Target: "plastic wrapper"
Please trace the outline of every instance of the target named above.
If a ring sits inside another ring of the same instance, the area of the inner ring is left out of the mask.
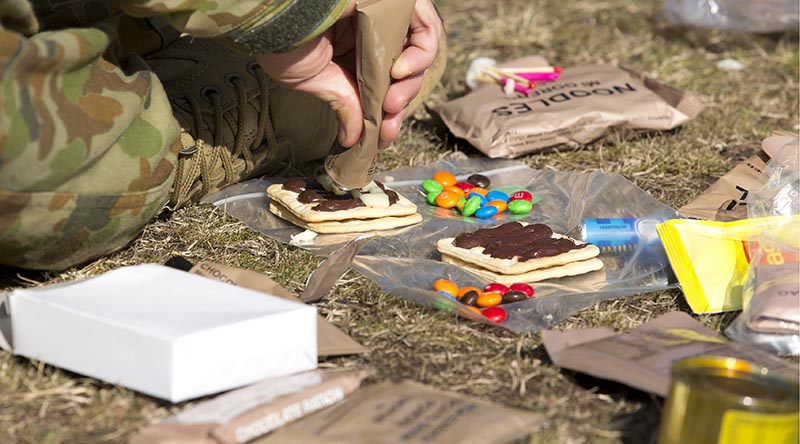
[[[766,166],[763,176],[763,187],[755,191],[748,206],[748,216],[753,217],[771,216],[774,222],[761,232],[757,243],[753,243],[751,250],[752,260],[743,288],[744,311],[725,331],[726,335],[737,342],[747,343],[783,355],[800,355],[800,296],[798,292],[800,288],[800,224],[800,174],[798,170],[800,155],[799,139],[787,140]]]
[[[351,261],[353,268],[376,283],[389,294],[429,306],[456,312],[465,317],[487,323],[492,321],[471,311],[465,306],[434,291],[432,282],[441,278],[449,279],[461,286],[483,286],[486,282],[453,265],[442,263],[434,243],[439,239],[512,220],[547,224],[556,232],[580,239],[580,225],[585,218],[647,218],[664,220],[676,217],[676,211],[664,205],[623,177],[596,172],[573,173],[533,169],[517,161],[484,159],[465,159],[454,161],[444,161],[427,166],[378,174],[376,179],[407,197],[418,206],[424,222],[413,226],[385,232],[338,235],[319,235],[310,240],[297,242],[297,235],[304,230],[270,214],[264,191],[269,184],[283,180],[277,178],[252,180],[228,188],[207,199],[253,228],[278,241],[295,245],[320,255],[329,255],[355,243],[361,248]],[[623,251],[605,251],[599,256],[604,262],[604,269],[573,277],[554,279],[535,283],[536,298],[503,305],[509,316],[499,325],[517,331],[536,331],[558,322],[597,302],[647,292],[674,288],[669,264],[660,242],[638,244]],[[521,187],[542,198],[529,214],[484,220],[460,216],[453,210],[445,210],[428,204],[420,188],[421,181],[432,177],[436,171],[449,171],[461,179],[476,172],[491,178],[491,188]]]
[[[745,32],[765,33],[789,30],[797,30],[800,10],[797,0],[666,0],[664,5],[667,18],[675,22],[690,26]]]

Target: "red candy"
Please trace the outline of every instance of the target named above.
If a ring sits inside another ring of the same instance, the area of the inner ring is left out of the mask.
[[[534,293],[534,289],[530,285],[523,283],[515,283],[510,286],[510,290],[514,290],[519,291],[525,294],[528,298],[532,297]]]
[[[499,323],[504,321],[506,317],[506,312],[504,308],[497,306],[493,306],[495,307],[490,307],[483,310],[482,314],[494,322]]]
[[[491,284],[487,284],[484,288],[483,291],[487,293],[495,292],[497,293],[504,294],[510,290],[508,286],[498,283],[489,283]]]
[[[509,201],[520,200],[525,200],[529,202],[532,202],[532,194],[526,191],[519,191],[515,192],[509,196]]]
[[[453,185],[463,190],[465,193],[469,191],[473,188],[474,188],[474,185],[468,182],[458,182]]]

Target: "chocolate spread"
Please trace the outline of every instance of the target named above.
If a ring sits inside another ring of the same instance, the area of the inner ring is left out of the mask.
[[[552,229],[544,224],[536,224],[524,225],[518,222],[510,222],[497,227],[481,229],[471,233],[465,233],[457,236],[454,241],[454,246],[469,249],[480,246],[484,248],[483,254],[500,259],[510,259],[516,257],[521,261],[537,258],[555,256],[574,249],[583,248],[590,244],[577,244],[568,238],[552,238]]]
[[[298,193],[298,201],[304,204],[317,203],[312,209],[316,211],[327,212],[347,210],[365,206],[362,200],[354,197],[349,194],[341,195],[337,195],[324,189],[324,187],[315,181],[307,179],[298,178],[286,181],[282,189]],[[390,206],[399,200],[398,194],[392,190],[386,190],[383,184],[375,181],[379,188],[385,192],[389,199]]]

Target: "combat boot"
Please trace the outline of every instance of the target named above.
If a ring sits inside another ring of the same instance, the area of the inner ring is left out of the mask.
[[[169,207],[174,210],[238,181],[275,171],[279,165],[323,158],[336,140],[338,124],[335,114],[327,104],[309,95],[282,88],[269,79],[254,60],[233,51],[216,40],[186,37],[180,38],[164,49],[146,57],[147,64],[160,79],[169,98],[173,113],[181,128],[181,146],[175,180],[171,193]]]

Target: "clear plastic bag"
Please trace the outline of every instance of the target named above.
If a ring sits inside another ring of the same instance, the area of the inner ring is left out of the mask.
[[[737,342],[746,343],[782,355],[800,355],[800,300],[798,294],[800,287],[800,205],[800,173],[797,166],[800,161],[800,146],[797,138],[778,149],[762,174],[763,187],[753,192],[748,208],[748,217],[769,217],[772,222],[768,228],[762,231],[758,240],[752,243],[750,249],[751,261],[743,291],[744,310],[725,331],[726,335]]]
[[[744,32],[765,33],[797,29],[799,9],[797,0],[666,0],[664,6],[667,17],[671,20],[689,26]]]
[[[352,262],[354,269],[375,282],[387,293],[433,307],[457,312],[465,317],[483,322],[491,321],[433,290],[433,281],[446,277],[461,286],[482,286],[487,283],[456,266],[440,262],[435,243],[438,239],[500,223],[494,219],[484,220],[462,217],[454,211],[446,211],[428,204],[420,188],[421,181],[432,177],[436,171],[448,171],[461,178],[478,172],[492,179],[490,188],[517,186],[526,189],[542,198],[529,214],[509,217],[501,221],[518,220],[547,224],[556,232],[580,239],[580,225],[584,218],[647,218],[664,220],[676,217],[676,211],[665,206],[623,177],[596,172],[570,173],[547,170],[535,170],[517,161],[480,158],[440,162],[433,165],[378,174],[375,178],[408,198],[417,205],[424,219],[419,225],[379,233],[340,235],[319,235],[310,242],[296,245],[319,255],[329,255],[355,239],[370,236]],[[660,242],[640,244],[624,251],[600,253],[605,269],[578,276],[548,280],[533,284],[537,298],[503,305],[508,315],[501,326],[517,331],[535,331],[550,326],[600,301],[647,292],[674,288],[675,284],[670,281],[671,269]],[[280,179],[258,179],[230,187],[207,199],[255,229],[280,242],[292,243],[292,238],[303,230],[270,214],[264,189]]]

